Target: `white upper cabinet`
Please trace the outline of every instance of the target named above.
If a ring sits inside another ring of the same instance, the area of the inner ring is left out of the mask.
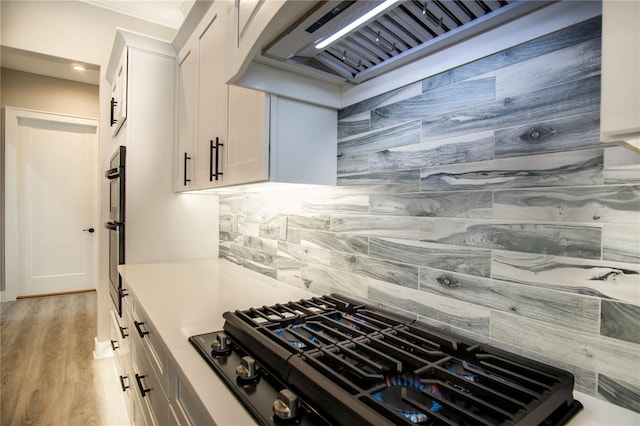
[[[603,0],[602,69],[601,126],[601,137],[603,141],[621,143],[640,151],[640,2],[633,1]]]
[[[122,49],[111,83],[111,90],[112,92],[110,102],[110,124],[112,137],[116,135],[122,126],[127,116],[127,83],[128,61],[128,50],[126,46]]]
[[[196,125],[197,77],[198,57],[192,46],[188,45],[178,58],[177,91],[177,120],[178,124],[177,149],[177,159],[176,176],[174,176],[174,188],[183,190],[192,189],[193,185],[192,180],[194,176],[194,167],[196,155],[195,146],[197,130]]]
[[[266,93],[227,84],[226,67],[232,56],[233,46],[240,50],[243,38],[254,33],[250,26],[259,21],[260,13],[274,7],[261,1],[233,2],[242,12],[234,22],[233,32],[224,18],[235,12],[230,2],[213,3],[184,45],[179,56],[178,75],[178,103],[177,112],[178,134],[176,147],[174,189],[178,191],[208,189],[268,181],[298,183],[336,184],[337,111],[298,101],[290,100]],[[236,33],[243,28],[244,35]],[[289,128],[297,131],[288,132]]]

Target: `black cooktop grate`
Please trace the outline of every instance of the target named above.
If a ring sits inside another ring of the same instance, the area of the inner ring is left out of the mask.
[[[572,396],[573,376],[568,372],[490,347],[460,338],[388,311],[335,294],[300,301],[226,313],[224,330],[233,342],[254,356],[259,364],[297,393],[323,416],[338,424],[506,425],[562,424],[582,407]]]

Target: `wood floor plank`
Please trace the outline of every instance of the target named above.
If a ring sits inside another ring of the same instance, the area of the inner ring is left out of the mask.
[[[2,387],[0,411],[2,425],[97,425],[106,424],[100,405],[105,394],[104,381],[97,377],[93,353],[93,339],[96,333],[96,293],[77,294],[34,298],[2,303],[1,316],[1,355]]]

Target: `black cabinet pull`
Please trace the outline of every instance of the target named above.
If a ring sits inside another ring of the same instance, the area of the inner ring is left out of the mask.
[[[142,383],[142,379],[146,377],[146,375],[140,375],[136,373],[135,376],[140,392],[142,397],[145,397],[146,393],[150,392],[152,390],[149,388],[145,388],[143,384]]]
[[[209,177],[210,182],[213,181],[214,176],[213,169],[213,153],[214,149],[216,149],[214,145],[213,140],[210,140],[210,147],[209,164],[210,162],[209,172],[210,176]],[[217,137],[216,140],[217,142]]]
[[[219,180],[219,176],[223,176],[223,173],[219,171],[219,155],[220,147],[224,146],[224,144],[220,143],[218,137],[216,137],[215,152],[215,173],[212,175],[214,176],[216,181]]]
[[[141,328],[144,324],[144,322],[142,322],[134,321],[134,324],[140,337],[143,338],[144,338],[144,336],[149,334],[149,331],[145,331]]]
[[[128,376],[124,376],[120,375],[119,377],[123,393],[124,392],[131,386],[125,385],[125,384],[124,380],[128,378]]]
[[[184,181],[183,185],[186,186],[187,186],[188,182],[192,182],[191,181],[187,176],[188,162],[188,160],[191,160],[191,158],[185,151],[184,156],[184,175],[183,179]]]
[[[124,339],[129,336],[126,332],[127,328],[128,327],[118,327],[120,328],[120,332],[123,339]]]
[[[113,352],[114,351],[117,351],[115,350],[119,349],[119,346],[117,344],[117,340],[110,340]]]
[[[129,294],[125,288],[121,288],[119,289],[120,297],[123,298],[129,295]]]
[[[110,104],[110,126],[112,126],[117,123],[117,120],[115,118],[115,108],[117,105],[117,101],[112,96]]]

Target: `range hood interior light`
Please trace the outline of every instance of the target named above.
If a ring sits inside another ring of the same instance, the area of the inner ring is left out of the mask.
[[[78,64],[74,64],[73,66],[72,64],[72,69],[76,71],[84,71],[87,69],[83,66]]]
[[[386,0],[376,7],[330,36],[314,45],[316,49],[323,49],[335,41],[341,38],[355,29],[359,27],[375,17],[376,16],[400,1],[401,0]]]

